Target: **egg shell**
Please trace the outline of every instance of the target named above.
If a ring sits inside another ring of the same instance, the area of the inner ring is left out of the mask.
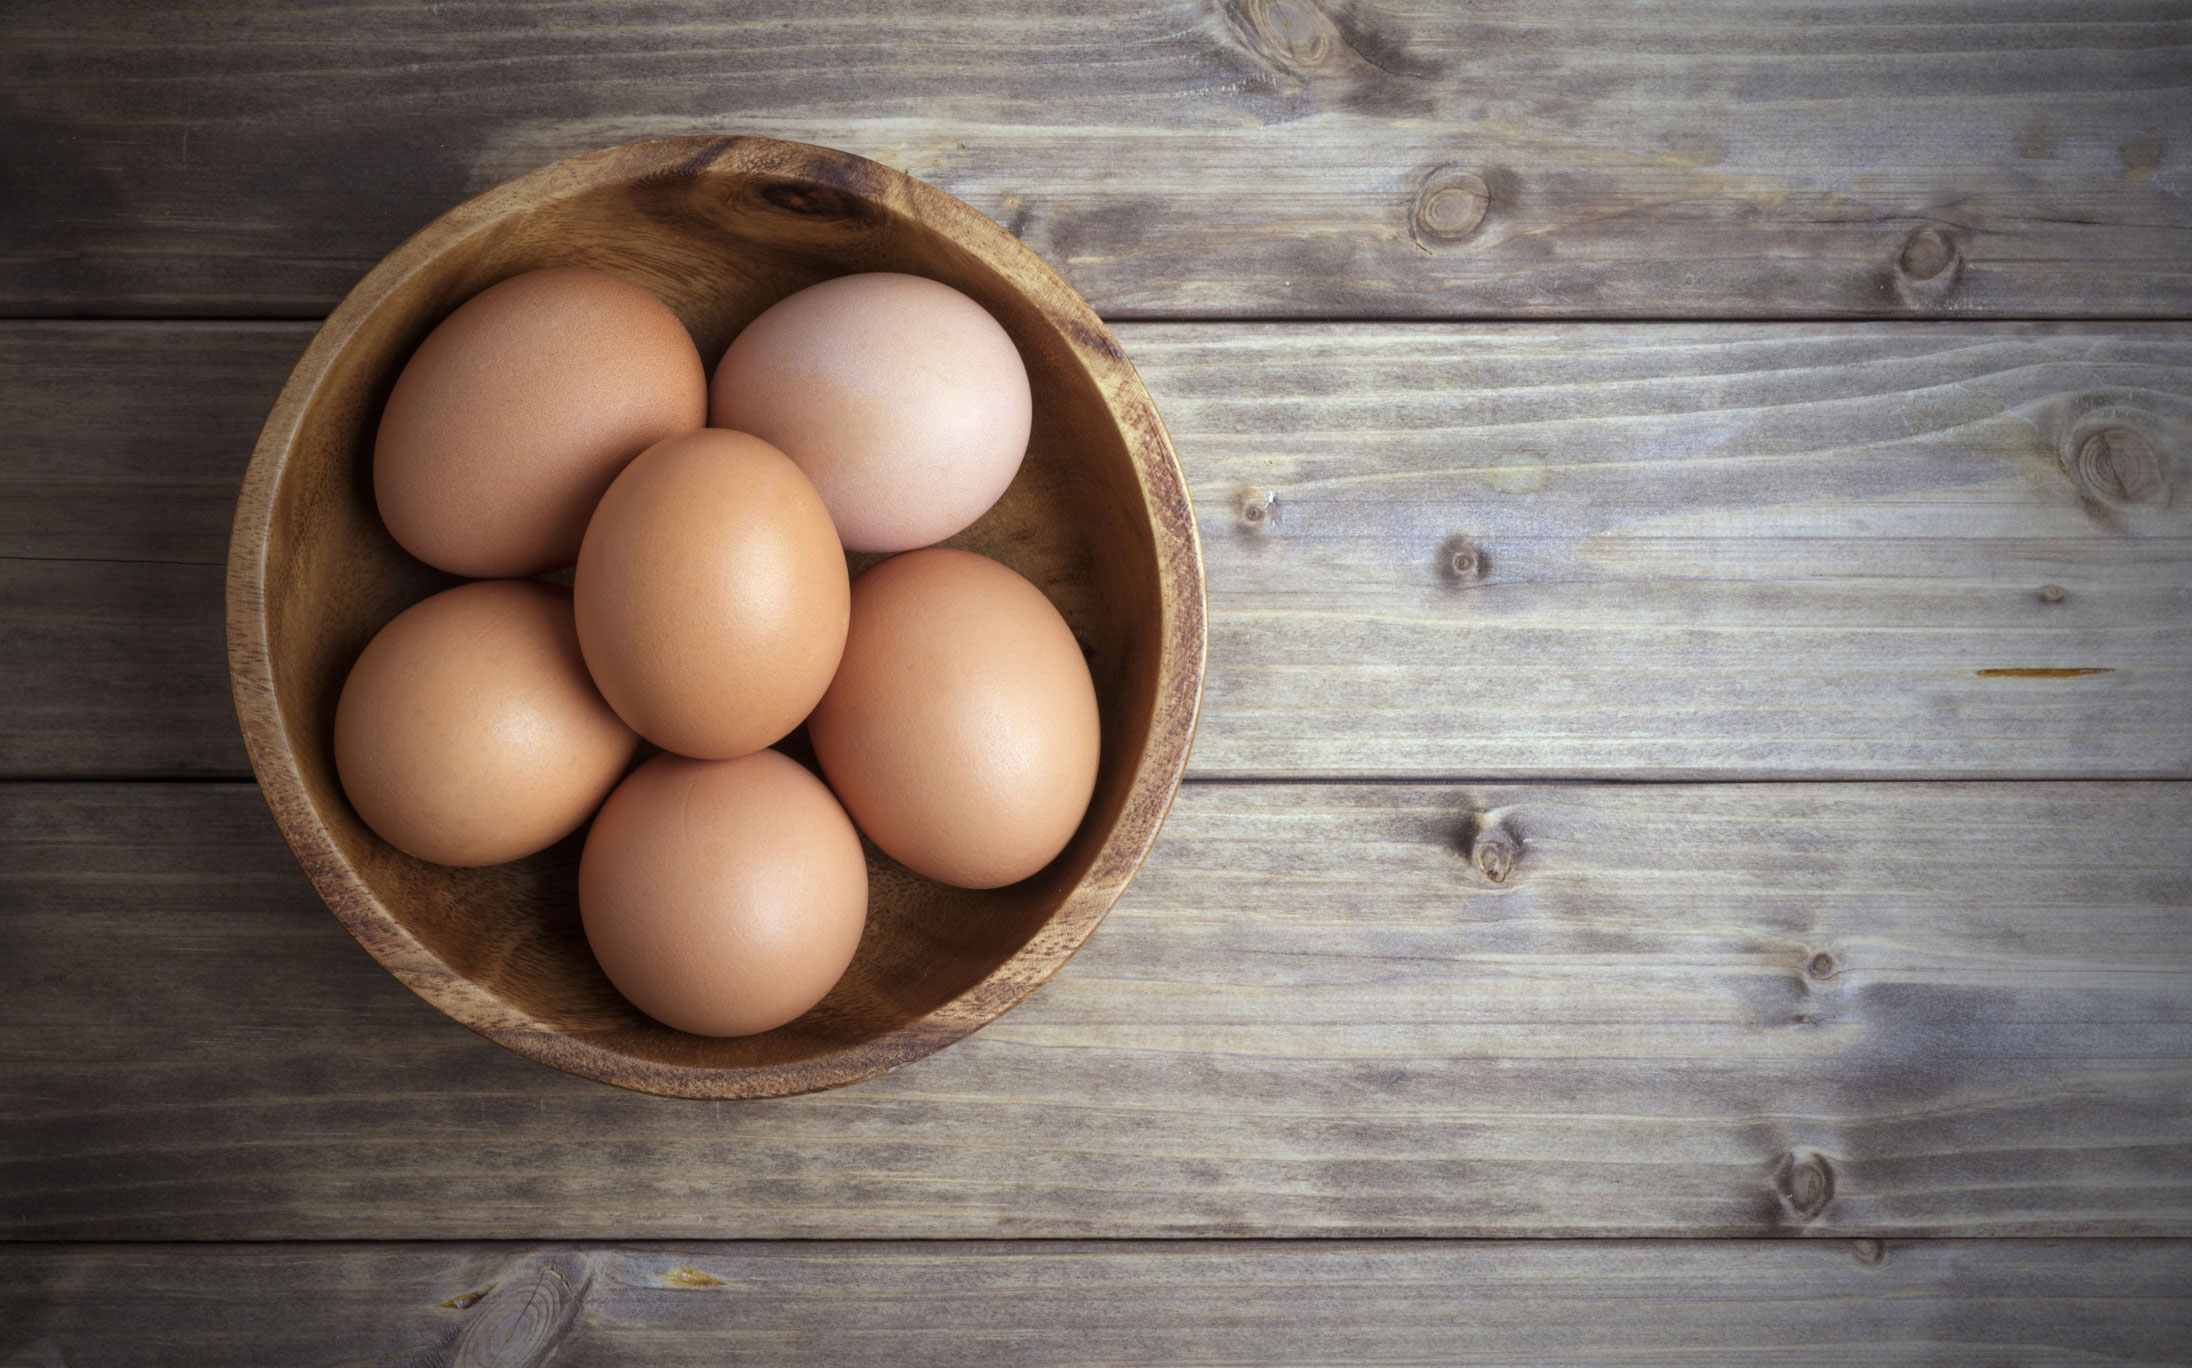
[[[673,1028],[704,1036],[751,1035],[793,1021],[826,996],[854,957],[865,925],[868,883],[862,848],[852,824],[824,784],[799,764],[772,750],[731,760],[701,761],[665,754],[642,765],[609,797],[589,833],[580,866],[580,906],[588,940],[610,981],[641,1010]]]
[[[751,435],[704,428],[660,442],[631,463],[603,496],[583,541],[574,582],[579,637],[587,664],[609,704],[642,735],[668,751],[699,758],[730,758],[763,749],[796,728],[828,686],[840,658],[849,620],[849,576],[828,512],[813,487],[784,454]]]
[[[351,804],[368,826],[399,850],[442,865],[472,866],[502,863],[546,848],[584,823],[617,783],[636,750],[637,738],[599,696],[580,657],[569,590],[539,582],[502,580],[464,584],[422,601],[392,619],[365,647],[346,679],[336,710],[334,744],[338,775]]]
[[[1068,625],[1041,591],[1008,567],[973,553],[938,547],[897,556],[868,569],[852,586],[852,624],[837,676],[809,722],[809,736],[827,779],[863,832],[887,853],[917,873],[962,888],[993,888],[1035,875],[1064,849],[1087,811],[1098,771],[1100,734],[1098,704],[1087,664]]]
[[[625,463],[666,436],[696,428],[706,421],[706,372],[689,334],[673,312],[644,288],[599,270],[561,266],[530,272],[494,284],[457,308],[422,342],[399,376],[381,417],[372,464],[375,496],[383,521],[399,544],[419,559],[455,574],[480,577],[533,575],[572,564],[594,506]]]
[[[1007,489],[1028,448],[1033,404],[1025,364],[1009,335],[979,303],[947,285],[910,274],[866,273],[826,280],[777,302],[739,333],[716,369],[711,388],[711,423],[758,435],[786,452],[814,482],[833,515],[843,545],[856,551],[893,552],[929,545],[958,533],[986,512]]]

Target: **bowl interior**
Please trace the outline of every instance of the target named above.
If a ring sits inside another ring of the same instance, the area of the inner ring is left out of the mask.
[[[1200,566],[1189,606],[1160,548],[1185,508],[1166,508],[1178,472],[1137,380],[1085,306],[992,222],[893,171],[846,155],[756,139],[620,148],[537,174],[458,209],[391,256],[343,306],[292,380],[294,418],[270,488],[259,588],[280,743],[322,838],[274,806],[332,907],[400,977],[467,1023],[551,1063],[632,1086],[711,1097],[792,1091],[860,1078],[948,1043],[1017,1001],[1078,946],[1138,864],[1185,761],[1186,734],[1152,743],[1161,701],[1179,685],[1165,655],[1192,609],[1194,685],[1200,687]],[[784,295],[832,275],[884,269],[925,275],[957,287],[989,308],[1020,346],[1034,390],[1035,424],[1026,463],[1000,504],[951,543],[997,558],[1045,589],[1086,648],[1101,708],[1104,747],[1094,802],[1074,842],[1046,871],[1014,887],[974,893],[920,879],[870,848],[871,913],[857,959],[831,996],[798,1021],[760,1036],[718,1040],[679,1033],[642,1016],[613,989],[589,955],[577,915],[575,870],[583,833],[516,865],[457,871],[397,853],[362,825],[342,795],[332,761],[332,713],[348,668],[370,637],[403,607],[455,581],[409,558],[384,531],[372,506],[370,458],[378,410],[411,350],[454,307],[497,279],[558,263],[596,266],[644,284],[678,312],[710,367],[743,324]]]

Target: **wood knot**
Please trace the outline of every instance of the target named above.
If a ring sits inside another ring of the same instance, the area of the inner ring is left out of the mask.
[[[1486,572],[1486,559],[1482,550],[1466,537],[1454,537],[1441,548],[1439,566],[1442,577],[1450,584],[1458,586],[1478,582]]]
[[[1949,272],[1958,265],[1961,253],[1957,243],[1948,233],[1935,226],[1925,226],[1914,231],[1905,241],[1898,259],[1899,270],[1908,279],[1915,282],[1931,282]]]
[[[1375,0],[1217,0],[1234,39],[1263,70],[1250,85],[1263,87],[1259,105],[1274,94],[1289,118],[1316,106],[1343,106],[1381,120],[1430,119],[1444,108],[1434,88],[1449,78],[1450,64],[1444,55],[1419,55],[1411,50],[1412,18],[1388,12]],[[1267,117],[1279,111],[1266,105]]]
[[[1476,233],[1487,217],[1491,202],[1491,191],[1486,181],[1475,173],[1455,167],[1440,167],[1425,177],[1418,188],[1410,215],[1411,233],[1420,245],[1449,244],[1464,240]]]
[[[1472,811],[1464,815],[1455,834],[1453,848],[1476,875],[1494,886],[1504,885],[1513,878],[1523,855],[1525,843],[1520,834],[1510,828],[1498,812]]]
[[[1241,524],[1252,532],[1268,531],[1275,525],[1277,518],[1277,507],[1275,494],[1266,490],[1247,490],[1241,495],[1238,505],[1238,517]]]
[[[2066,592],[2060,585],[2049,584],[2041,587],[2037,592],[2037,596],[2041,602],[2049,604],[2058,604],[2064,602],[2067,596]]]
[[[446,1360],[454,1368],[530,1368],[547,1362],[579,1313],[589,1280],[582,1269],[576,1273],[576,1282],[553,1265],[541,1266],[532,1277],[507,1278],[471,1311],[452,1344]]]
[[[1821,1214],[1835,1194],[1835,1179],[1832,1167],[1823,1154],[1791,1152],[1783,1155],[1774,1172],[1773,1183],[1775,1191],[1788,1212],[1802,1220],[1809,1221]]]
[[[1464,832],[1464,850],[1472,866],[1481,876],[1494,885],[1502,885],[1512,876],[1519,861],[1521,851],[1517,841],[1492,818],[1478,813],[1469,820]]]
[[[1866,1265],[1879,1265],[1885,1257],[1885,1248],[1882,1240],[1866,1238],[1853,1241],[1852,1252],[1858,1263]]]
[[[1488,880],[1496,884],[1503,884],[1512,872],[1519,854],[1514,844],[1504,836],[1493,835],[1481,838],[1475,843],[1472,853],[1473,863]]]
[[[1347,45],[1330,18],[1309,0],[1237,0],[1227,6],[1234,18],[1236,27],[1267,62],[1296,73],[1305,74],[1338,65]]]
[[[1815,981],[1823,981],[1832,977],[1837,971],[1839,966],[1833,956],[1826,952],[1819,952],[1811,957],[1805,967],[1806,974]]]
[[[2082,495],[2108,504],[2127,505],[2157,500],[2165,485],[2165,472],[2160,454],[2141,432],[2119,423],[2111,423],[2078,434],[2065,457],[2065,470]]]

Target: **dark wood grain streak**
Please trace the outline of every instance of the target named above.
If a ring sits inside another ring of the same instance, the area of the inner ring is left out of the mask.
[[[1190,771],[1202,776],[1970,777],[2192,775],[2192,325],[1130,325],[1120,334],[1173,431],[1197,506],[1212,606],[1208,699]],[[161,776],[247,773],[220,660],[218,578],[233,490],[265,405],[309,334],[300,324],[9,324],[0,334],[0,549],[0,653],[14,686],[0,695],[0,774]]]
[[[1317,1242],[709,1243],[594,1245],[341,1244],[304,1247],[18,1247],[0,1250],[0,1300],[15,1312],[0,1348],[8,1363],[148,1368],[233,1362],[644,1364],[661,1368],[732,1364],[1264,1365],[1686,1362],[1853,1365],[2028,1361],[2079,1365],[2173,1363],[2192,1336],[2192,1248],[2181,1242],[1836,1242]],[[540,1310],[522,1329],[547,1327],[549,1304],[575,1313],[553,1338],[510,1333],[496,1357],[466,1357],[481,1329],[506,1329],[516,1295]]]
[[[17,1238],[195,1239],[1391,1235],[2192,1235],[2192,784],[1854,784],[1657,786],[1189,785],[1138,880],[1072,963],[1022,1006],[935,1057],[847,1090],[779,1101],[711,1104],[642,1097],[556,1073],[474,1037],[404,991],[352,943],[306,885],[250,785],[0,785],[0,1233]]]
[[[1012,228],[1108,316],[2168,316],[2192,309],[2187,126],[2192,123],[2192,19],[2158,0],[1966,0],[1919,7],[1805,0],[1688,0],[1620,11],[1586,3],[1286,0],[981,1],[944,7],[579,3],[453,3],[409,7],[13,0],[0,50],[0,309],[22,315],[316,316],[404,237],[465,196],[568,155],[642,137],[754,133],[842,147],[926,178]]]

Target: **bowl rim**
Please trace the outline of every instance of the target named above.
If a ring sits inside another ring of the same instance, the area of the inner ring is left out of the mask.
[[[233,698],[252,767],[281,832],[321,897],[346,930],[393,976],[453,1020],[520,1054],[577,1076],[661,1096],[722,1099],[786,1096],[861,1082],[938,1051],[994,1020],[1041,986],[1079,949],[1140,868],[1176,796],[1197,727],[1207,659],[1207,606],[1199,535],[1176,450],[1138,374],[1095,311],[1041,257],[993,220],[940,189],[855,153],[761,137],[704,135],[626,143],[558,161],[478,194],[435,218],[378,262],[323,321],[282,387],[254,447],[238,497],[226,569],[226,635]],[[726,166],[877,200],[932,227],[1016,283],[1096,382],[1121,430],[1151,518],[1161,613],[1153,725],[1137,756],[1121,815],[1083,876],[1024,945],[960,995],[872,1040],[808,1059],[758,1066],[684,1065],[626,1055],[566,1032],[499,997],[452,968],[411,932],[362,879],[316,811],[288,739],[270,657],[264,584],[277,496],[302,424],[337,360],[376,308],[445,250],[516,212],[654,175],[697,175]],[[809,173],[835,166],[851,173],[826,186]]]

